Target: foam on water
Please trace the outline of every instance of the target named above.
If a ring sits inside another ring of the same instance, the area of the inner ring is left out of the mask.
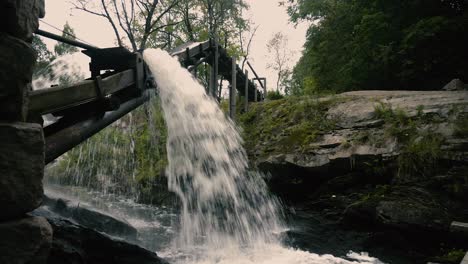
[[[364,255],[352,253],[349,257],[357,260],[354,262],[327,255],[321,256],[311,253],[285,247],[281,243],[280,232],[285,229],[279,204],[277,200],[269,195],[262,175],[248,171],[248,163],[245,151],[242,147],[242,140],[233,122],[227,119],[215,101],[205,93],[205,89],[180,64],[177,59],[172,58],[166,51],[150,49],[144,52],[144,59],[155,76],[168,129],[167,151],[169,164],[166,170],[169,188],[179,196],[182,204],[178,236],[174,241],[172,248],[160,254],[177,263],[209,264],[216,263],[220,264],[281,263],[293,264],[336,263],[381,263],[376,259]]]

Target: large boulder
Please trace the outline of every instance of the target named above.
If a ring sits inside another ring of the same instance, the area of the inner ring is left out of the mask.
[[[43,194],[43,184],[42,184],[44,164],[44,141],[43,132],[41,126],[37,124],[23,123],[9,123],[11,124],[0,123],[0,207],[2,211],[0,215],[0,220],[11,219],[20,217],[24,214],[31,211],[40,206]]]
[[[251,159],[261,170],[271,173],[273,177],[284,177],[285,171],[289,171],[288,175],[304,175],[299,181],[305,180],[317,185],[325,178],[329,178],[355,171],[364,170],[393,162],[407,149],[409,138],[414,146],[425,136],[440,135],[440,143],[435,150],[441,150],[441,157],[449,162],[468,162],[468,137],[466,133],[468,121],[468,91],[359,91],[340,94],[334,97],[315,99],[302,98],[297,102],[281,101],[266,102],[256,106],[254,116],[248,120],[256,125],[250,128],[251,137],[259,137],[247,140],[252,145],[246,147]],[[301,113],[311,112],[307,118],[301,118]],[[401,180],[415,180],[409,177]],[[294,110],[300,114],[291,114]],[[303,103],[304,109],[299,111]],[[405,128],[399,122],[405,123]],[[317,116],[324,116],[320,120]],[[418,132],[421,137],[416,138]],[[299,182],[295,178],[291,181]],[[316,178],[312,180],[305,177]],[[270,120],[268,124],[265,120]]]
[[[65,217],[73,220],[77,223],[86,227],[115,236],[127,239],[133,241],[137,241],[137,230],[130,224],[126,221],[102,212],[97,211],[82,205],[83,204],[74,204],[70,201],[61,198],[55,199],[48,197],[44,199],[49,209],[63,217]]]
[[[44,215],[52,226],[54,233],[52,248],[47,263],[52,264],[72,263],[75,264],[112,264],[116,263],[123,264],[131,264],[135,263],[144,264],[161,264],[166,262],[157,256],[157,254],[142,248],[114,238],[74,223],[68,220],[64,219],[49,211],[41,207],[33,212],[34,215]]]
[[[52,228],[44,217],[29,216],[18,220],[17,219],[7,222],[0,222],[0,263],[5,264],[36,264],[47,263],[47,259],[52,242]]]
[[[27,94],[30,88],[29,84],[31,81],[34,65],[36,59],[35,54],[31,46],[23,40],[13,37],[0,31],[0,69],[2,69],[0,72],[0,120],[4,120],[25,121],[27,117]]]
[[[37,29],[39,25],[39,18],[45,17],[45,11],[44,0],[2,0],[0,6],[0,31],[8,33],[16,37],[27,40],[31,39],[33,34]]]
[[[465,88],[465,84],[459,79],[453,79],[453,80],[448,83],[448,84],[443,87],[443,90],[447,91],[451,91],[464,90]]]
[[[363,226],[367,228],[373,226],[379,226],[411,232],[428,231],[432,232],[436,231],[443,232],[448,232],[450,224],[450,215],[446,206],[434,195],[429,191],[423,188],[416,187],[396,186],[386,194],[375,195],[370,195],[359,201],[349,205],[343,213],[343,223],[353,226]]]

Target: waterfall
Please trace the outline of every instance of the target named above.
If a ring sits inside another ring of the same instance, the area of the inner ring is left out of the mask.
[[[277,201],[268,195],[264,181],[260,174],[249,172],[246,155],[242,145],[242,140],[232,121],[227,119],[215,100],[205,94],[205,89],[173,58],[166,52],[159,50],[149,50],[144,53],[144,57],[155,77],[159,89],[161,101],[168,129],[168,141],[167,145],[168,159],[167,175],[170,189],[178,195],[182,203],[181,230],[177,246],[184,249],[200,243],[216,247],[228,245],[248,245],[253,243],[273,241],[272,231],[281,230],[282,226]]]
[[[234,123],[225,116],[214,99],[205,94],[205,90],[191,74],[181,66],[177,59],[171,57],[166,51],[150,49],[144,52],[144,58],[155,78],[158,88],[168,130],[167,150],[169,163],[166,171],[169,189],[177,194],[181,202],[180,224],[177,237],[172,247],[186,257],[175,257],[177,263],[284,263],[288,264],[299,263],[354,263],[329,255],[323,256],[284,247],[278,234],[285,228],[282,218],[281,208],[276,198],[269,194],[261,174],[249,171],[247,157],[242,145],[242,140]],[[359,263],[381,263],[372,258],[357,254]]]

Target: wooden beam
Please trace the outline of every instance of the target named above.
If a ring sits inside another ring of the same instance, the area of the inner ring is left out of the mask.
[[[51,113],[86,103],[99,99],[95,80],[88,80],[69,86],[59,86],[46,89],[37,90],[30,92],[29,96],[30,102],[29,112],[36,114],[44,114]],[[101,91],[103,96],[109,95],[131,86],[135,84],[135,75],[134,70],[127,70],[102,79],[101,83],[102,85]]]
[[[248,91],[249,85],[249,80],[248,76],[249,74],[248,70],[245,70],[245,86],[244,84],[245,90],[245,94],[244,92],[245,100],[244,111],[247,112],[248,110],[249,94],[249,89]]]

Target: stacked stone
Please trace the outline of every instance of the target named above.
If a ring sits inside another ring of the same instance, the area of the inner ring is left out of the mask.
[[[45,15],[44,0],[1,0],[0,5],[0,263],[4,264],[13,263],[46,263],[48,254],[52,241],[52,229],[47,220],[41,217],[28,216],[28,212],[37,208],[42,202],[43,189],[42,182],[44,170],[44,137],[41,125],[27,122],[28,118],[28,94],[31,88],[32,73],[36,58],[35,53],[31,45],[33,33],[38,27],[39,19]]]

